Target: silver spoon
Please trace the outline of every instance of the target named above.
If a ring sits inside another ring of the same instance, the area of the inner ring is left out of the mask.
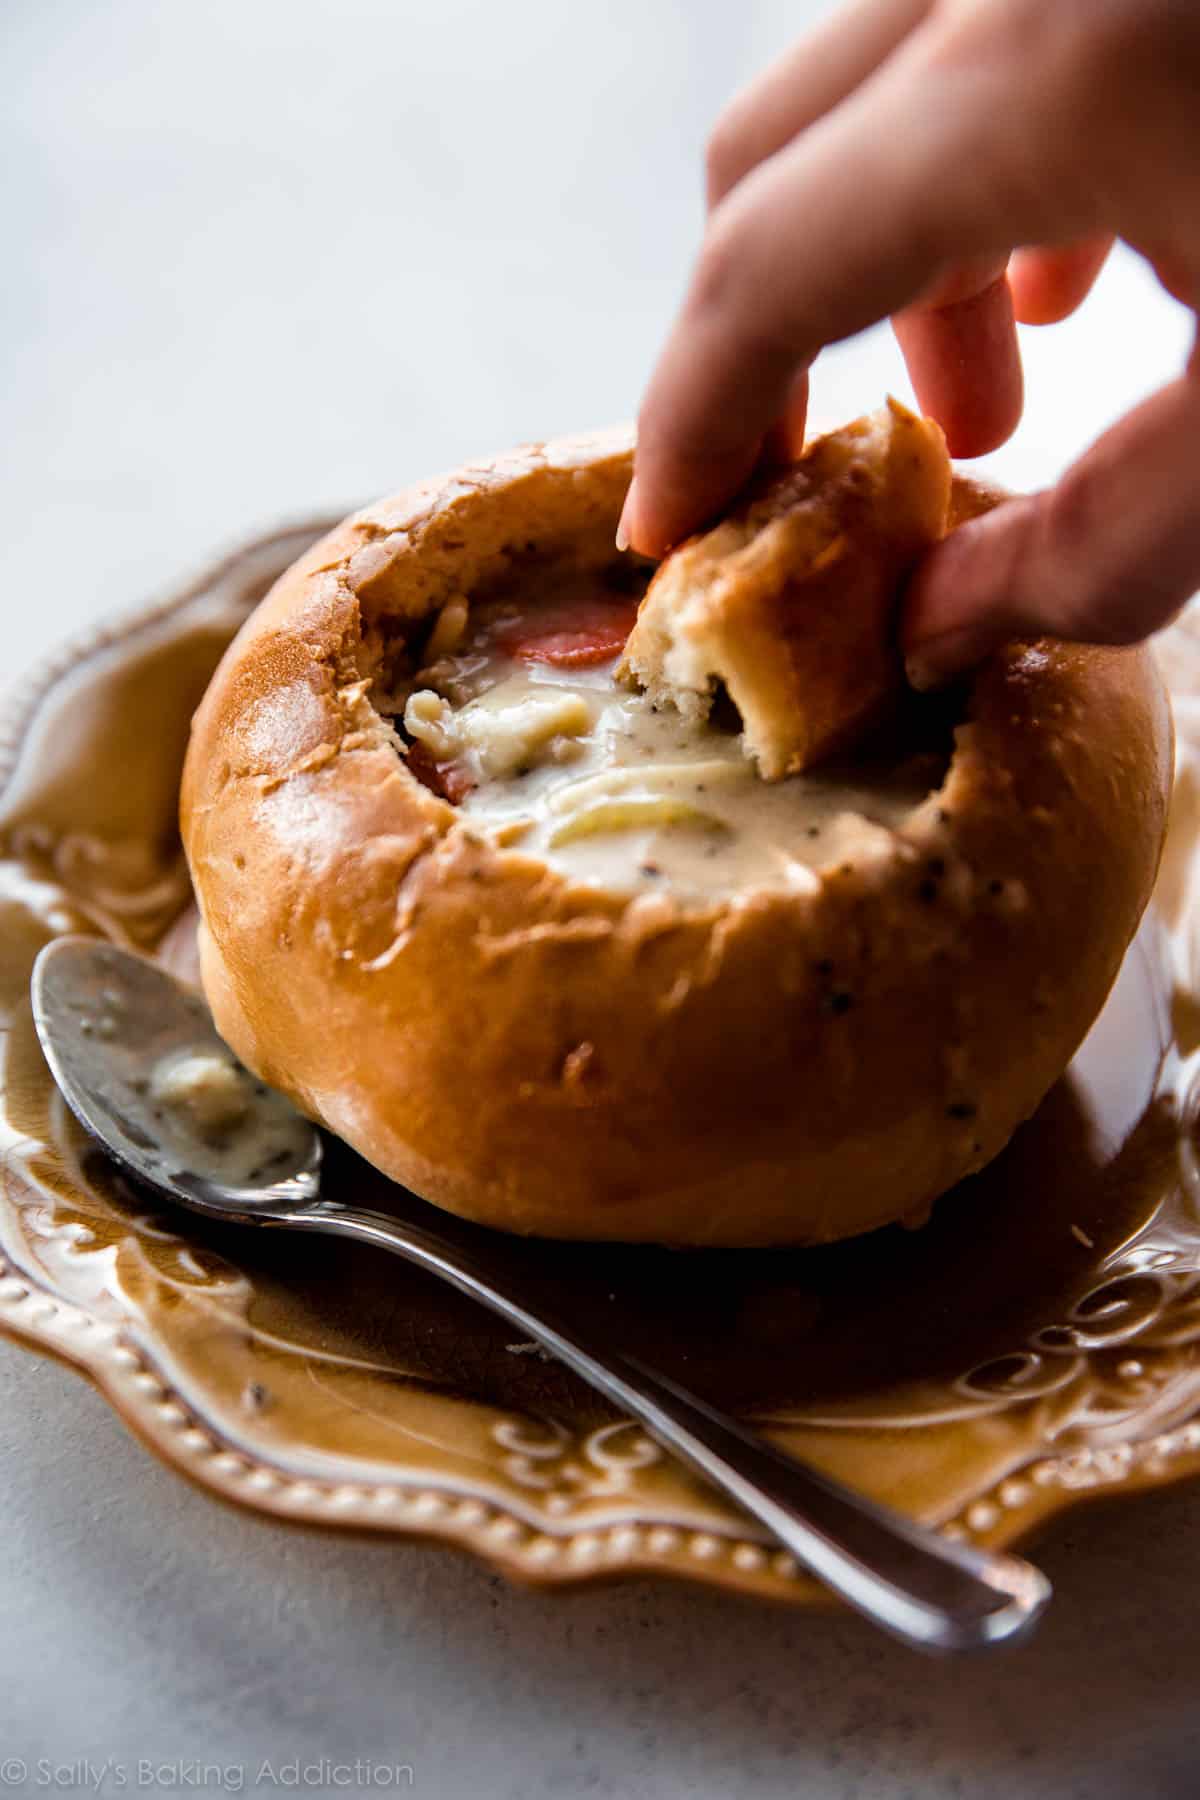
[[[797,1561],[866,1616],[899,1639],[927,1650],[946,1652],[999,1644],[1027,1633],[1051,1597],[1046,1577],[1024,1560],[963,1547],[861,1496],[790,1457],[664,1376],[548,1307],[509,1239],[396,1193],[405,1210],[392,1215],[347,1205],[320,1194],[321,1139],[292,1107],[238,1065],[217,1035],[204,1001],[156,964],[101,940],[64,937],[43,948],[32,973],[34,1022],[49,1066],[70,1108],[125,1169],[169,1198],[213,1219],[340,1235],[391,1251],[450,1283],[535,1340],[642,1425],[646,1432],[768,1528]],[[236,1130],[227,1129],[239,1108],[245,1108]]]

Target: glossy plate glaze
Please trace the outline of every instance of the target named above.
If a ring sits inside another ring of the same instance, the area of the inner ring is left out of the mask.
[[[315,523],[252,544],[163,606],[106,630],[58,658],[0,733],[0,992],[7,1026],[0,1099],[0,1328],[86,1371],[132,1428],[174,1466],[217,1493],[278,1517],[420,1535],[468,1547],[510,1574],[552,1583],[654,1570],[809,1603],[820,1595],[793,1563],[581,1385],[458,1296],[386,1256],[152,1212],[84,1139],[55,1092],[32,1033],[27,984],[36,950],[57,933],[92,930],[193,967],[193,914],[174,818],[189,716],[230,636],[275,576],[323,527]],[[1102,1019],[1070,1071],[996,1164],[941,1202],[930,1225],[809,1252],[681,1252],[525,1244],[576,1306],[601,1311],[613,1337],[820,1466],[957,1536],[1003,1545],[1081,1497],[1157,1484],[1200,1470],[1200,1189],[1193,1134],[1200,1019],[1200,936],[1187,931],[1199,789],[1192,752],[1200,737],[1200,629],[1185,621],[1162,643],[1182,741],[1171,841],[1156,902]],[[329,1190],[378,1207],[397,1197],[365,1164],[333,1146]]]

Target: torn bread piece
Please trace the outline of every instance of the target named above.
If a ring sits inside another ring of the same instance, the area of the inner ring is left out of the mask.
[[[617,671],[617,679],[644,688],[655,706],[673,706],[689,720],[705,719],[722,684],[742,719],[744,748],[767,781],[793,774],[844,748],[880,717],[904,686],[903,666],[894,630],[899,586],[922,552],[945,534],[952,472],[940,428],[891,399],[885,408],[810,443],[798,463],[756,490],[716,527],[685,542],[664,560],[647,592]]]

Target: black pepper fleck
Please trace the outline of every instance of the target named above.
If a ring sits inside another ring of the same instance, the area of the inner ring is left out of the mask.
[[[1002,880],[994,877],[988,884],[988,892],[990,895],[997,896],[1003,892],[1004,884]]]
[[[832,961],[828,959],[821,959],[815,965],[816,974],[823,976],[827,976],[832,975],[834,966]]]
[[[826,998],[825,1004],[828,1010],[835,1015],[841,1015],[849,1011],[854,1003],[854,996],[846,990],[838,990],[830,993]]]
[[[959,1120],[966,1120],[976,1116],[978,1109],[974,1102],[964,1101],[950,1103],[946,1108],[946,1113],[948,1117]]]
[[[938,897],[938,886],[936,881],[931,878],[925,878],[918,887],[918,896],[922,902],[933,903]]]

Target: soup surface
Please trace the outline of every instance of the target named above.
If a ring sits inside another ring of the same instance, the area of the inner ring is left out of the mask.
[[[719,696],[711,721],[695,724],[614,682],[614,669],[636,614],[637,596],[596,571],[559,578],[549,596],[506,596],[472,605],[452,601],[432,631],[425,664],[409,687],[401,719],[413,773],[458,806],[478,830],[501,845],[527,851],[575,880],[625,891],[661,888],[697,900],[748,889],[812,887],[819,868],[888,848],[892,832],[942,783],[948,763],[947,747],[916,746],[910,734],[843,762],[768,785],[743,753],[737,716],[725,719]]]

